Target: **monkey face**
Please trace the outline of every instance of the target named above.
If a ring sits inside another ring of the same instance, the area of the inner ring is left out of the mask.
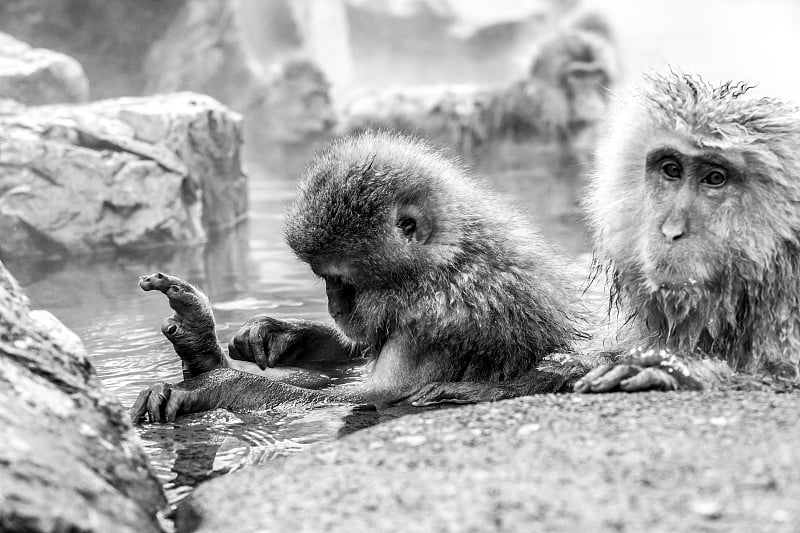
[[[432,221],[418,205],[403,203],[391,210],[387,231],[383,232],[372,229],[365,233],[347,233],[345,242],[341,242],[338,256],[335,260],[331,254],[322,254],[307,258],[313,270],[325,282],[329,313],[343,333],[353,340],[368,343],[373,341],[377,331],[386,330],[386,316],[392,315],[390,308],[403,286],[402,280],[415,280],[415,269],[427,262],[421,247],[425,245],[432,233]]]
[[[731,221],[736,218],[741,208],[742,190],[742,174],[735,164],[716,150],[693,148],[675,143],[658,146],[647,153],[645,169],[645,226],[640,244],[643,273],[652,289],[667,287],[674,288],[685,286],[704,285],[715,281],[739,246]]]
[[[562,82],[570,104],[570,125],[577,126],[594,123],[602,119],[606,110],[607,89],[609,85],[609,77],[600,63],[581,63],[575,62],[566,66]]]
[[[329,313],[336,323],[339,328],[347,335],[352,338],[358,336],[351,326],[352,322],[351,318],[355,307],[357,292],[355,285],[345,282],[341,277],[333,275],[323,276],[326,287],[326,294],[328,302],[328,309]]]

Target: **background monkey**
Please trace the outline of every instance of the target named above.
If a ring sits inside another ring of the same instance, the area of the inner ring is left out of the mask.
[[[530,67],[529,76],[493,98],[484,111],[489,131],[494,135],[510,135],[521,140],[532,136],[553,140],[565,145],[564,150],[580,149],[587,151],[594,149],[595,132],[593,127],[605,117],[610,90],[619,75],[618,56],[610,26],[600,15],[589,13],[572,20],[553,36],[543,42]]]
[[[613,123],[610,134],[598,152],[598,167],[587,202],[598,268],[609,273],[611,302],[628,322],[616,333],[619,352],[642,348],[617,365],[600,365],[575,385],[577,391],[636,390],[650,388],[705,388],[734,371],[768,373],[800,381],[800,156],[800,112],[796,106],[772,98],[749,98],[747,83],[712,86],[696,76],[674,72],[649,76],[642,90],[624,103]]]
[[[216,408],[266,408],[285,401],[318,401],[322,399],[383,402],[401,399],[428,382],[464,382],[514,383],[523,375],[540,390],[558,390],[563,384],[561,377],[537,373],[535,366],[549,353],[571,351],[582,336],[575,327],[580,316],[576,292],[567,279],[562,262],[524,219],[465,175],[461,169],[425,145],[402,136],[370,133],[338,141],[314,158],[300,184],[297,198],[286,214],[285,238],[295,254],[325,281],[329,311],[339,329],[297,320],[290,327],[269,317],[257,317],[245,325],[230,345],[230,357],[255,362],[260,368],[315,359],[341,360],[365,355],[370,371],[362,387],[312,392],[227,368],[217,368],[175,385],[159,384],[143,392],[132,411],[133,418],[170,419],[180,413]],[[494,399],[495,390],[466,391],[464,400]]]

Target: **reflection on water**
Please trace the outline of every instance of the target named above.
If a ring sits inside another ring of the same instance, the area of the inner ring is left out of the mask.
[[[248,223],[215,238],[205,247],[179,247],[97,259],[81,258],[57,262],[6,261],[6,265],[22,283],[35,308],[47,308],[82,338],[103,383],[129,408],[140,390],[158,381],[181,381],[180,362],[159,330],[161,319],[172,314],[163,295],[141,291],[136,284],[140,275],[159,270],[188,279],[210,295],[217,321],[219,339],[228,341],[243,321],[256,314],[267,313],[280,318],[296,317],[328,321],[324,287],[314,279],[309,268],[297,261],[282,240],[282,212],[294,193],[294,172],[276,177],[271,171],[251,171],[251,210]],[[198,481],[254,464],[262,464],[304,448],[310,443],[326,441],[406,412],[402,408],[379,413],[338,406],[320,408],[253,414],[234,414],[220,411],[182,418],[175,424],[141,426],[139,432],[160,478],[164,482],[171,503],[181,499]],[[472,163],[478,174],[486,173],[491,186],[508,194],[543,227],[544,233],[574,258],[585,252],[585,237],[575,209],[579,173],[545,150],[532,151],[530,147],[506,145],[485,153]],[[298,156],[305,161],[311,155],[305,152]],[[302,168],[295,160],[288,168]]]

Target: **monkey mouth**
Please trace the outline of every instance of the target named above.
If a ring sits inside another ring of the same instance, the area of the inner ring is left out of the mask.
[[[652,292],[663,291],[675,292],[695,290],[703,287],[705,285],[694,278],[686,278],[680,279],[676,278],[670,279],[648,277],[648,286]]]
[[[662,258],[654,262],[645,273],[648,287],[653,291],[662,290],[695,290],[704,287],[708,280],[708,273],[703,269],[698,269],[689,261],[674,261],[667,258]]]

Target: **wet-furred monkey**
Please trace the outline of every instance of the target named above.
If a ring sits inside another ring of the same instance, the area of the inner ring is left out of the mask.
[[[176,385],[158,384],[142,392],[131,413],[136,422],[148,416],[151,421],[172,419],[179,414],[216,408],[245,409],[269,408],[284,402],[350,401],[389,402],[404,398],[428,384],[415,400],[435,400],[438,384],[449,384],[449,399],[476,401],[563,388],[563,377],[534,369],[547,354],[573,351],[580,334],[579,287],[574,287],[562,261],[523,217],[472,179],[460,167],[426,145],[403,136],[381,133],[368,133],[334,142],[311,162],[286,217],[285,239],[295,254],[325,283],[329,311],[337,327],[300,320],[284,321],[259,316],[246,323],[229,346],[229,354],[217,364],[219,350],[212,346],[200,349],[193,340],[214,324],[208,305],[173,305],[177,315],[164,323],[163,331],[175,345],[192,377]],[[363,384],[312,390],[279,382],[257,373],[314,360],[344,360],[364,357],[370,370]],[[193,287],[178,279],[160,273],[141,278],[143,290],[159,289],[169,298],[203,303]],[[187,345],[195,353],[210,354],[212,368],[186,353]],[[459,382],[487,383],[486,387],[458,389]],[[256,373],[241,372],[234,367],[249,363]],[[217,344],[212,330],[201,342]],[[197,322],[195,315],[209,315]]]
[[[623,357],[598,366],[574,386],[580,392],[654,389],[707,388],[740,371],[798,384],[800,352],[800,113],[795,105],[775,99],[752,96],[751,87],[743,83],[714,86],[693,75],[671,72],[647,76],[641,89],[622,102],[613,119],[606,141],[599,147],[597,168],[587,203],[598,269],[608,276],[613,314],[619,311],[623,325],[605,346]]]

